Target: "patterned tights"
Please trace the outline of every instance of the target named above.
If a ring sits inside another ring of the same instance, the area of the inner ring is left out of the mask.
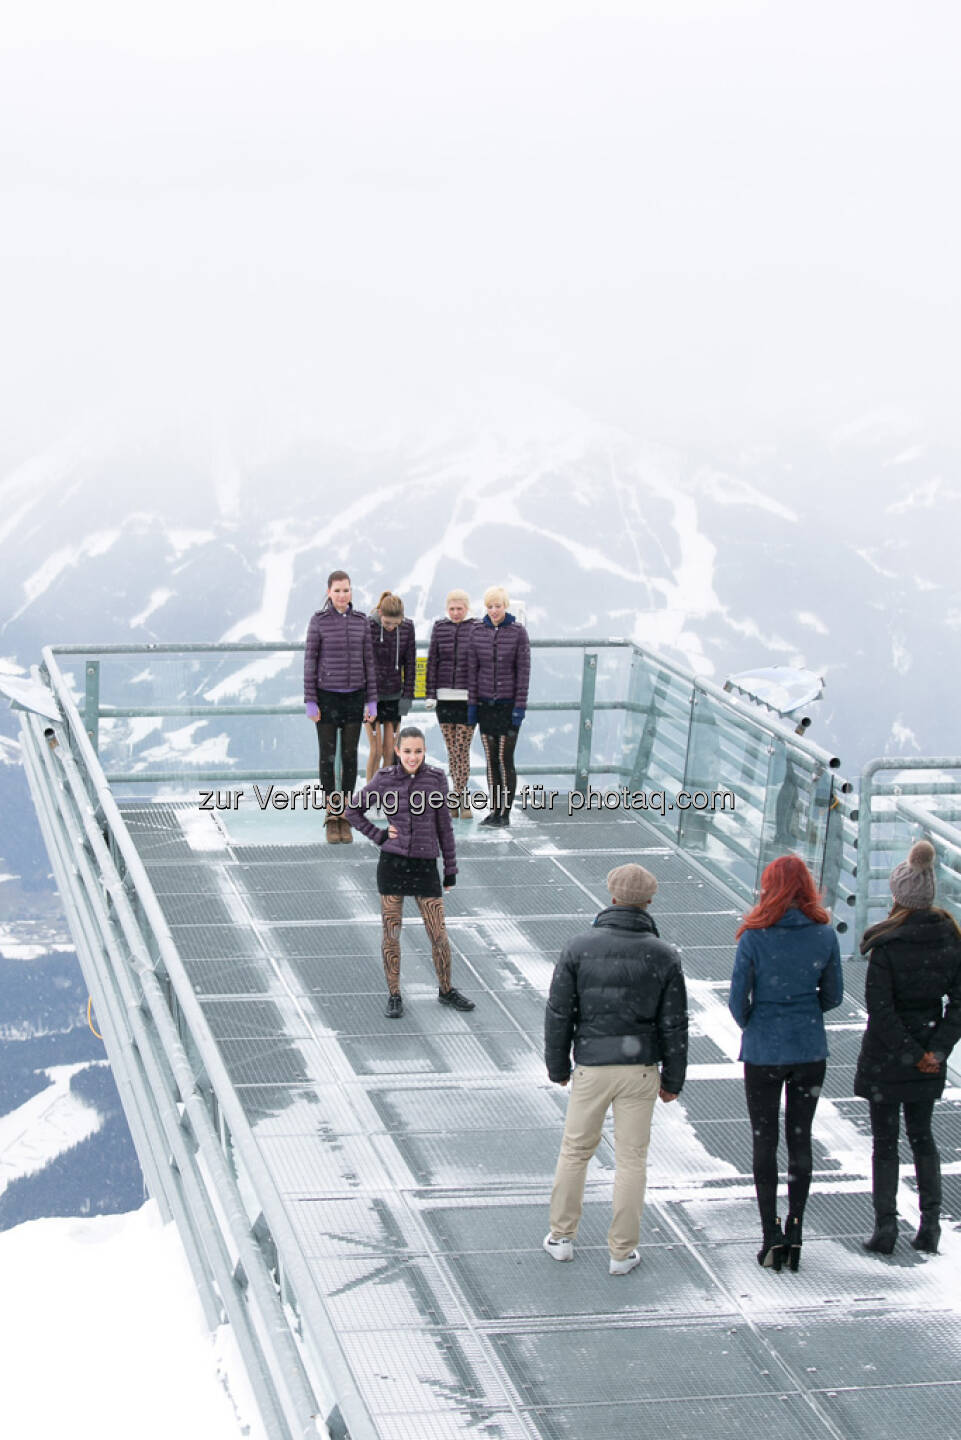
[[[508,812],[513,804],[517,779],[513,757],[518,733],[516,729],[502,735],[480,734],[485,754],[490,805],[491,811]]]
[[[446,744],[453,791],[462,797],[468,788],[470,768],[470,747],[474,727],[469,725],[441,723],[440,727]]]
[[[451,988],[451,952],[445,924],[443,897],[414,897],[431,943],[433,961],[439,988],[444,993]],[[389,993],[395,995],[400,993],[400,935],[402,923],[404,896],[383,894],[380,898],[382,914],[382,957]]]

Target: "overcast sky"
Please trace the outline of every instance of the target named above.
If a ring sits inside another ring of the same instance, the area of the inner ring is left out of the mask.
[[[511,385],[541,382],[564,399],[652,439],[701,444],[851,420],[875,410],[905,411],[942,438],[958,439],[959,199],[958,6],[947,3],[679,0],[651,4],[527,0],[431,3],[168,1],[162,5],[35,0],[5,12],[0,40],[0,311],[1,453],[12,459],[86,422],[153,433],[159,424],[261,425],[278,439],[309,413],[313,424],[377,435],[395,423],[424,424],[492,377]]]

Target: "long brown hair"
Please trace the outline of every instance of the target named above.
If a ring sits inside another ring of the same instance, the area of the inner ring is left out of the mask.
[[[820,896],[808,867],[798,855],[791,854],[772,860],[761,875],[761,896],[759,901],[745,917],[735,936],[739,939],[745,930],[766,928],[777,923],[789,908],[796,907],[809,919],[816,923],[825,924],[829,922],[828,913],[820,903]]]
[[[865,931],[860,943],[859,950],[862,955],[867,954],[874,945],[882,941],[899,929],[911,915],[920,913],[917,908],[894,904],[885,919],[871,926]],[[961,940],[961,927],[953,914],[943,907],[926,907],[927,913],[932,913],[950,921]]]

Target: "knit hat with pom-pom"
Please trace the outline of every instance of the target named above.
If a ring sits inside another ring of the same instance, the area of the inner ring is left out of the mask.
[[[918,910],[930,907],[935,897],[934,848],[927,840],[920,840],[913,845],[906,860],[896,866],[890,876],[890,890],[896,904],[909,909]]]

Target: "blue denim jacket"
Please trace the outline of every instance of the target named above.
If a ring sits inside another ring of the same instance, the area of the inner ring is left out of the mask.
[[[837,934],[831,926],[811,921],[799,910],[791,907],[777,923],[764,929],[745,931],[738,942],[729,995],[729,1009],[743,1032],[740,1059],[752,1064],[777,1065],[801,1063],[825,1059],[828,1053],[823,1013],[840,1005],[843,998],[843,978]]]

